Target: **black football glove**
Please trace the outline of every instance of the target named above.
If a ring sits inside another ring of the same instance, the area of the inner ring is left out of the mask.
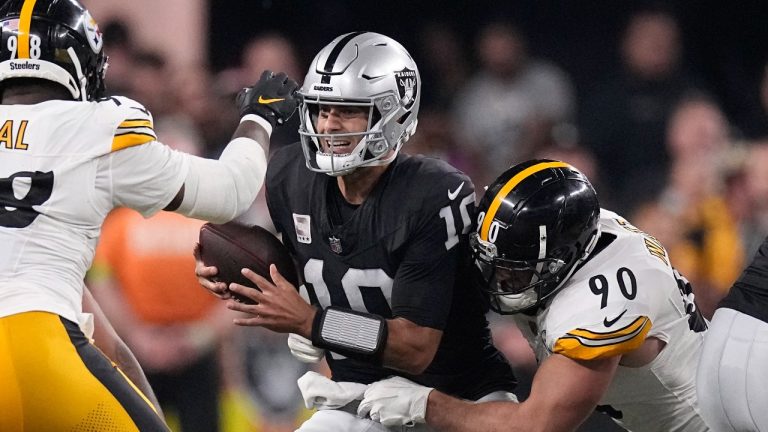
[[[298,84],[293,80],[289,79],[285,73],[279,73],[275,75],[270,70],[265,70],[256,84],[241,91],[237,96],[236,101],[241,117],[250,114],[256,114],[266,119],[273,127],[284,124],[292,115],[297,108],[298,98],[296,91]]]

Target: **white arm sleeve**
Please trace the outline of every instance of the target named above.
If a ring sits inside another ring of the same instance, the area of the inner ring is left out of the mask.
[[[176,212],[187,216],[219,223],[227,222],[242,214],[251,206],[264,182],[267,162],[264,150],[257,141],[242,137],[233,140],[229,143],[218,160],[207,159],[198,157],[190,157],[189,170],[184,181],[185,189],[183,201]]]

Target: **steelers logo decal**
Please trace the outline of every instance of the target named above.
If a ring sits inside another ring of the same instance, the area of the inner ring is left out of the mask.
[[[85,13],[83,22],[84,28],[88,42],[94,53],[98,53],[102,50],[103,42],[102,34],[98,27],[98,25],[92,17],[89,12],[86,11]]]

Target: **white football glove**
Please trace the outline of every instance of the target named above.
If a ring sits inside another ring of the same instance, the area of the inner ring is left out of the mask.
[[[369,416],[372,420],[380,422],[383,426],[412,426],[416,424],[425,422],[426,409],[428,397],[433,388],[425,387],[401,377],[390,377],[390,378],[370,384],[365,392],[364,397],[358,408],[358,417]]]
[[[325,350],[314,346],[311,341],[297,334],[290,333],[287,342],[292,355],[303,363],[315,363],[321,360],[324,356]]]
[[[305,403],[306,408],[322,410],[339,409],[349,404],[354,401],[362,399],[367,386],[363,384],[350,382],[335,382],[328,378],[313,371],[309,371],[299,378],[297,382]]]

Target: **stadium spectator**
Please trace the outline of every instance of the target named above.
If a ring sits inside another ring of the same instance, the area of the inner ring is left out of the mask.
[[[665,9],[649,8],[634,12],[626,25],[621,42],[621,65],[611,75],[588,90],[581,100],[579,127],[583,135],[581,140],[596,156],[601,177],[608,180],[603,187],[612,196],[617,197],[616,210],[625,214],[631,213],[636,205],[656,196],[662,188],[669,161],[665,140],[666,121],[680,97],[699,84],[684,68],[679,28],[675,17]]]
[[[728,123],[718,105],[708,97],[701,95],[684,96],[671,113],[667,133],[667,146],[671,159],[667,184],[655,203],[650,204],[652,209],[637,221],[639,227],[656,236],[667,246],[671,258],[677,267],[692,283],[697,302],[706,317],[710,319],[718,301],[723,297],[738,275],[743,265],[743,248],[737,223],[730,211],[724,194],[724,162],[731,147]]]
[[[575,96],[569,76],[553,64],[532,57],[529,53],[525,37],[518,28],[507,22],[492,22],[483,27],[477,40],[477,51],[480,68],[456,94],[454,101],[453,129],[463,147],[477,156],[478,170],[473,180],[479,184],[488,184],[492,178],[493,173],[498,173],[520,160],[530,157],[542,144],[537,138],[549,135],[541,130],[548,131],[554,124],[572,119],[575,107]]]

